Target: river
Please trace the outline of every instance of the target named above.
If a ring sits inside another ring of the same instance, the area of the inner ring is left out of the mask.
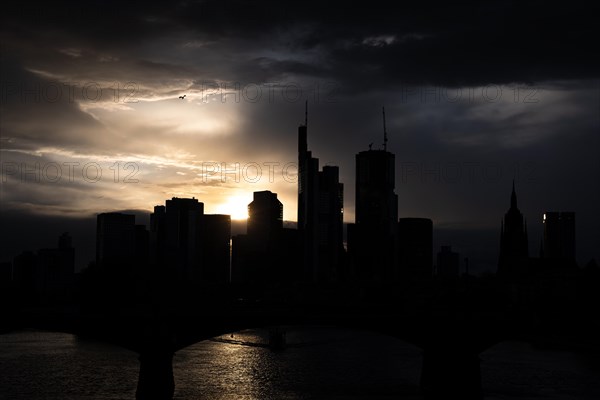
[[[247,330],[201,342],[179,351],[174,357],[175,399],[245,400],[340,399],[419,399],[419,379],[421,364],[421,351],[412,345],[396,339],[371,333],[319,327],[304,327],[287,330],[287,342],[291,345],[283,351],[277,353],[265,347],[268,333],[262,330]],[[81,339],[71,334],[34,331],[20,331],[0,335],[0,399],[134,399],[139,367],[136,353],[112,345]],[[600,399],[600,371],[598,359],[590,355],[566,351],[537,349],[525,343],[505,341],[481,354],[482,381],[486,399]]]

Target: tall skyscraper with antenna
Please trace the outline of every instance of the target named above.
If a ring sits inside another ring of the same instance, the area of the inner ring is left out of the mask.
[[[383,149],[361,151],[356,156],[356,185],[355,224],[353,228],[351,245],[358,274],[364,278],[374,280],[386,280],[398,278],[396,255],[396,247],[398,216],[398,200],[395,190],[395,155],[387,150],[388,141],[384,107],[383,111]]]
[[[342,267],[343,243],[343,184],[339,182],[339,168],[335,166],[326,166],[319,172],[319,159],[312,157],[312,152],[308,150],[307,136],[308,106],[306,101],[304,124],[298,127],[298,164],[299,168],[298,191],[298,231],[300,239],[302,252],[302,262],[305,279],[313,282],[331,281],[336,280]]]
[[[388,143],[387,133],[386,124],[385,107],[382,107],[383,126],[384,135],[383,148],[384,151],[387,151],[387,141]]]

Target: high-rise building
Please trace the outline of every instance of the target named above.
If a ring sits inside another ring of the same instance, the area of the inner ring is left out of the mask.
[[[506,279],[513,280],[517,278],[526,272],[529,257],[528,248],[527,227],[523,215],[519,210],[517,206],[517,198],[513,179],[510,207],[502,220],[501,227],[500,250],[498,268],[498,275]]]
[[[231,216],[218,214],[205,214],[202,218],[201,222],[202,252],[202,281],[205,282],[225,284],[230,282],[230,253],[231,231]]]
[[[277,194],[267,191],[259,191],[253,193],[253,200],[248,206],[247,234],[257,239],[257,245],[267,246],[271,242],[281,235],[281,231],[283,228],[283,205],[277,198]]]
[[[421,278],[430,278],[433,273],[432,257],[433,255],[433,223],[431,219],[423,218],[400,218],[398,225],[398,259],[400,271],[403,277],[410,279]]]
[[[451,246],[441,246],[441,250],[437,253],[437,257],[436,276],[444,278],[458,278],[460,273],[460,262],[459,253],[452,251]]]
[[[376,227],[380,229],[384,229],[387,234],[395,231],[398,219],[397,208],[398,200],[395,191],[395,155],[385,150],[371,150],[359,152],[356,156],[356,191],[355,220],[356,224],[366,227]]]
[[[66,232],[59,236],[57,248],[45,249],[40,249],[38,252],[38,258],[41,265],[42,263],[47,278],[53,281],[66,279],[70,279],[74,271],[75,250],[72,245],[72,240],[70,234]]]
[[[384,144],[383,149],[373,150],[370,145],[369,150],[360,152],[356,155],[356,184],[355,225],[353,229],[353,243],[349,243],[353,254],[358,275],[367,280],[386,281],[399,279],[396,256],[398,216],[398,199],[395,193],[395,155],[387,151],[387,133],[385,129],[385,113],[384,115]]]
[[[37,257],[37,277],[38,285],[37,292],[44,297],[48,301],[66,300],[74,280],[74,265],[75,251],[72,245],[71,236],[65,232],[59,238],[57,248],[43,249],[38,250]]]
[[[544,226],[542,248],[542,257],[548,259],[570,261],[575,261],[575,212],[545,212],[543,216],[543,222]]]
[[[67,233],[63,233],[58,239],[58,247],[38,249],[37,254],[30,251],[24,252],[14,258],[12,276],[13,284],[20,300],[30,304],[40,302],[47,304],[68,300],[74,283],[74,249],[71,242],[71,236]]]
[[[318,269],[316,272],[316,281],[334,281],[339,279],[342,272],[343,256],[344,252],[343,243],[343,184],[339,182],[339,168],[336,166],[324,166],[318,174],[318,191],[317,220],[318,226],[317,233]]]
[[[144,271],[148,271],[149,265],[149,260],[150,252],[149,248],[150,244],[150,237],[149,232],[145,225],[140,224],[136,224],[134,229],[135,245],[135,263],[139,273],[143,273]]]
[[[238,234],[231,237],[231,272],[230,279],[231,283],[238,285],[243,284],[247,284],[253,280],[253,271],[251,269],[251,257],[250,250],[251,248],[247,234]]]
[[[179,198],[175,197],[166,201],[166,206],[155,206],[154,211],[150,219],[150,252],[155,260],[155,266],[160,276],[175,278],[178,282],[190,285],[196,285],[202,283],[228,283],[230,278],[230,257],[231,219],[230,215],[210,214],[204,214],[204,204],[193,198]]]
[[[298,191],[298,230],[302,252],[302,261],[305,278],[310,281],[328,281],[335,280],[341,268],[341,257],[343,250],[342,226],[343,222],[343,185],[339,181],[339,172],[338,167],[328,166],[319,171],[319,159],[312,157],[312,152],[308,150],[307,139],[307,117],[305,123],[298,128],[298,148],[299,168]]]
[[[154,247],[150,250],[157,258],[157,266],[161,273],[176,279],[182,282],[195,283],[199,282],[201,278],[201,241],[200,222],[204,212],[204,204],[193,198],[179,198],[175,197],[170,200],[166,200],[166,206],[155,206],[155,211],[151,216],[151,242]]]
[[[154,207],[154,211],[150,216],[149,248],[150,250],[150,262],[154,268],[165,265],[166,261],[166,207],[162,205],[158,205]]]
[[[246,235],[237,235],[233,237],[232,264],[232,282],[239,284],[248,284],[261,285],[288,281],[296,276],[297,257],[297,235],[291,230],[283,228],[283,205],[277,198],[277,194],[269,191],[254,192],[253,201],[248,205],[249,215]]]
[[[117,213],[102,213],[97,215],[96,240],[96,261],[99,266],[109,268],[131,264],[135,257],[135,215],[131,214]]]

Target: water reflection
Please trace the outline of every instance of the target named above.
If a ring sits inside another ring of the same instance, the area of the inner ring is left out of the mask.
[[[176,353],[174,359],[175,399],[233,399],[238,400],[261,399],[419,399],[418,386],[421,364],[421,351],[413,346],[395,339],[370,333],[308,327],[288,330],[287,339],[291,346],[282,352],[274,352],[265,347],[268,342],[268,330],[249,330],[235,333],[233,339],[228,335],[195,344]],[[134,399],[139,370],[137,354],[115,346],[78,339],[70,334],[26,331],[0,335],[0,399]],[[541,349],[522,343],[504,342],[481,354],[483,386],[487,399],[520,399],[547,398],[555,400],[600,398],[600,383],[597,379],[599,365],[597,355],[578,354],[567,351]]]
[[[373,398],[411,398],[418,392],[421,352],[413,346],[391,338],[360,332],[350,332],[334,329],[306,328],[287,331],[288,346],[284,352],[274,352],[257,344],[266,345],[268,341],[268,330],[250,330],[236,333],[233,338],[241,343],[223,343],[232,338],[227,335],[191,346],[177,353],[175,359],[176,398],[189,398],[200,395],[202,399],[299,399],[332,398],[362,399]]]
[[[64,333],[27,331],[0,335],[0,399],[101,399],[134,398],[139,368],[137,354],[120,348],[102,343],[78,340],[74,335]]]

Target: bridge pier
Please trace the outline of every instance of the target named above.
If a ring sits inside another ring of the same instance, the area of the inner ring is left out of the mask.
[[[480,361],[478,353],[467,349],[461,349],[459,345],[458,348],[425,348],[423,356],[423,362],[420,385],[422,393],[425,399],[448,399],[457,398],[463,400],[483,400],[483,394],[481,380]]]
[[[174,353],[166,349],[147,349],[139,355],[140,369],[136,394],[136,400],[143,400],[152,399],[159,400],[172,400],[173,398],[175,385],[174,380],[172,361]]]

